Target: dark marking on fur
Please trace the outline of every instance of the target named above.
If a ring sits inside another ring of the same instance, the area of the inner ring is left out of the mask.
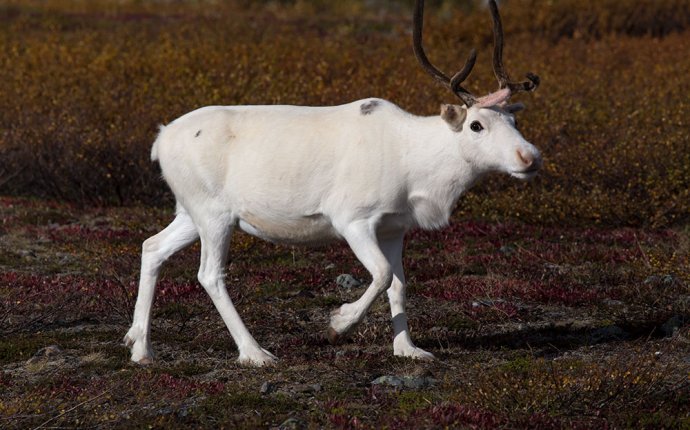
[[[374,111],[380,104],[381,103],[377,100],[371,100],[371,101],[364,103],[360,106],[360,110],[362,115],[368,115],[374,112]]]
[[[201,133],[201,130],[198,130],[195,135],[195,137],[199,137]]]

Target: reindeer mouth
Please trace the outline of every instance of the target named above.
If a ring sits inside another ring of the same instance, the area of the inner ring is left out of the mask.
[[[531,179],[535,176],[540,169],[539,166],[535,166],[526,170],[518,171],[514,171],[510,172],[511,176],[524,180]]]

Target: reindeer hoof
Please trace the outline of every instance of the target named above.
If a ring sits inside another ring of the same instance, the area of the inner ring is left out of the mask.
[[[145,366],[151,365],[154,362],[152,357],[144,357],[140,359],[136,361],[135,361],[138,365]]]
[[[124,338],[123,342],[126,347],[130,348],[131,352],[130,360],[140,365],[144,366],[152,364],[154,355],[150,345],[141,339],[138,332],[134,329],[131,329]]]
[[[336,330],[329,326],[326,332],[326,337],[328,341],[331,345],[336,345],[338,344],[342,341],[343,337]]]
[[[276,356],[264,349],[259,347],[258,349],[249,351],[241,351],[237,362],[243,365],[256,367],[271,366],[276,365],[278,360]]]

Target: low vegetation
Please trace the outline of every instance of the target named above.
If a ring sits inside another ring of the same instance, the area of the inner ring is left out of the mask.
[[[309,250],[268,244],[240,233],[233,239],[228,273],[231,297],[259,342],[282,360],[275,368],[257,369],[236,365],[237,351],[210,300],[197,283],[198,244],[176,256],[165,266],[154,306],[153,341],[158,360],[148,368],[134,365],[120,342],[129,325],[135,297],[141,242],[172,220],[171,198],[148,154],[158,126],[198,106],[213,104],[338,104],[369,96],[384,97],[417,114],[436,114],[440,102],[455,102],[416,65],[410,46],[410,1],[183,1],[179,2],[8,0],[0,4],[0,97],[4,101],[0,114],[0,428],[96,427],[101,428],[483,428],[688,428],[690,424],[690,125],[687,117],[690,58],[690,1],[506,0],[501,6],[506,28],[508,70],[538,72],[543,82],[536,94],[519,96],[529,108],[518,117],[523,134],[545,153],[545,169],[527,185],[502,177],[491,178],[463,198],[450,228],[437,232],[416,232],[408,239],[406,259],[412,333],[419,346],[435,353],[439,360],[428,364],[392,357],[388,306],[382,299],[347,343],[331,347],[323,336],[331,309],[360,295],[363,287],[339,288],[335,279],[344,272],[367,283],[367,274],[343,245]],[[486,11],[476,1],[430,1],[427,49],[439,67],[455,70],[472,45],[481,55],[467,86],[477,94],[495,89],[489,58],[491,35]]]
[[[233,240],[228,276],[231,296],[259,341],[282,360],[275,368],[257,369],[236,365],[237,351],[210,300],[195,281],[199,247],[182,252],[165,267],[154,308],[153,342],[158,356],[155,365],[142,367],[129,363],[129,352],[120,342],[129,325],[135,297],[140,242],[172,218],[169,210],[137,208],[81,209],[74,206],[29,199],[2,198],[0,207],[2,258],[0,262],[0,425],[5,428],[52,427],[272,427],[288,421],[298,428],[436,428],[440,427],[617,428],[625,427],[676,428],[688,425],[690,398],[689,328],[690,230],[660,230],[529,226],[519,222],[498,223],[457,220],[448,231],[414,234],[409,238],[406,262],[410,286],[410,324],[418,345],[437,354],[438,362],[426,363],[392,357],[389,309],[382,299],[345,345],[329,346],[324,336],[330,309],[357,297],[365,287],[345,289],[335,285],[338,274],[347,273],[366,281],[366,274],[345,246],[305,249],[270,245],[240,233]],[[385,374],[409,381],[405,386],[372,383]]]
[[[0,155],[0,194],[37,195],[88,204],[170,204],[170,197],[149,160],[149,150],[158,126],[198,106],[213,104],[338,104],[373,95],[386,98],[417,114],[437,114],[439,102],[450,102],[447,92],[428,78],[411,55],[409,5],[356,2],[274,2],[213,6],[191,2],[141,5],[137,2],[12,2],[2,7],[0,90],[5,104],[0,114]],[[513,0],[504,9],[508,42],[506,58],[510,70],[532,70],[540,74],[544,83],[534,95],[522,95],[529,109],[519,119],[527,137],[543,149],[547,166],[539,179],[523,187],[499,178],[475,189],[462,204],[462,216],[501,219],[508,217],[534,223],[581,225],[592,224],[664,227],[687,221],[690,210],[690,156],[687,115],[688,58],[677,53],[688,51],[687,25],[690,5],[687,1],[657,2],[586,1],[540,2]],[[440,66],[455,69],[471,45],[480,48],[480,61],[467,85],[477,94],[495,89],[488,55],[491,36],[486,10],[445,1],[429,18],[427,46]]]

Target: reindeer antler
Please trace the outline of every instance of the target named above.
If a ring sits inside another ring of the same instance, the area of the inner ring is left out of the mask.
[[[450,89],[455,95],[459,97],[468,108],[477,103],[478,99],[463,87],[461,85],[469,75],[476,62],[476,51],[473,47],[462,69],[450,78],[433,65],[426,55],[422,43],[424,0],[417,0],[413,20],[413,48],[416,57],[424,69],[442,84]],[[512,94],[522,91],[533,91],[538,87],[540,80],[538,76],[530,72],[526,76],[528,80],[521,82],[512,82],[504,68],[503,61],[503,27],[495,0],[489,0],[489,7],[492,14],[494,38],[493,65],[495,75],[499,83],[499,89],[508,88]]]
[[[526,76],[529,81],[517,82],[511,82],[503,64],[503,51],[504,37],[502,24],[497,5],[495,0],[489,0],[489,7],[491,12],[493,23],[494,40],[493,63],[494,73],[499,83],[499,89],[508,88],[513,94],[522,91],[533,91],[538,87],[540,80],[538,76],[530,72]]]
[[[425,70],[441,83],[446,86],[457,96],[462,100],[467,107],[471,107],[478,99],[460,85],[469,76],[476,60],[476,50],[472,49],[469,56],[462,69],[451,78],[448,77],[431,63],[425,53],[422,43],[423,17],[424,9],[424,0],[417,0],[413,20],[414,25],[413,30],[413,48],[416,57]]]

